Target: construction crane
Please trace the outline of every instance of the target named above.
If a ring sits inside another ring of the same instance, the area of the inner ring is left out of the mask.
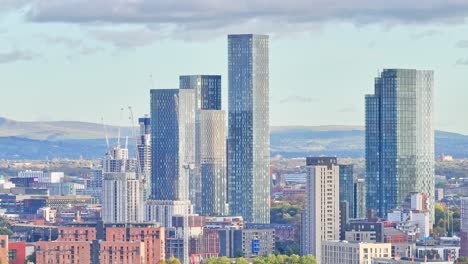
[[[107,130],[107,128],[105,124],[104,119],[105,118],[101,117],[101,121],[103,126],[105,136],[106,144],[107,149],[106,147],[107,152],[106,154],[110,153],[110,147],[108,135]]]
[[[141,178],[143,174],[143,178],[141,179],[144,185],[146,184],[146,181],[144,173],[142,173],[139,153],[138,148],[138,141],[135,130],[135,121],[133,111],[131,106],[128,106],[129,114],[130,114],[129,118],[131,123],[131,128],[132,136],[134,140],[134,152],[136,159],[136,164],[135,168],[137,176]]]

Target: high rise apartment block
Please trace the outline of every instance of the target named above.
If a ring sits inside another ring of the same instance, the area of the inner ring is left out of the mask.
[[[339,187],[339,166],[335,157],[308,157],[306,160],[307,169],[306,198],[306,206],[302,215],[301,252],[303,255],[312,254],[318,259],[321,257],[322,241],[333,240],[339,240],[340,231]]]
[[[408,195],[413,192],[422,193],[428,196],[428,207],[432,217],[434,213],[434,138],[433,115],[433,91],[434,81],[433,72],[409,69],[384,69],[375,80],[375,94],[365,96],[366,108],[366,158],[367,210],[374,209],[379,217],[383,217],[392,209],[397,208]]]
[[[229,126],[228,133],[228,142],[229,202],[231,215],[242,215],[247,222],[258,223],[270,223],[270,170],[269,127],[269,37],[265,35],[244,34],[246,35],[228,35],[228,67],[229,99],[228,122]]]

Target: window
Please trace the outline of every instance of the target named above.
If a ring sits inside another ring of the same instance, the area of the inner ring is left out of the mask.
[[[17,250],[13,249],[14,250],[9,250],[8,253],[8,259],[11,260],[16,260],[17,256]]]

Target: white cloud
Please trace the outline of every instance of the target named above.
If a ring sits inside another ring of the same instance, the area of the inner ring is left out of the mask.
[[[385,22],[386,23],[426,23],[435,21],[462,22],[468,14],[468,0],[391,0],[291,0],[287,1],[281,0],[178,0],[84,0],[39,0],[33,4],[28,16],[32,21],[47,22],[59,22],[82,23],[96,22],[162,24],[172,24],[182,29],[189,30],[224,27],[230,25],[242,24],[253,20],[270,23],[279,26],[284,23],[300,26],[304,24],[335,20],[342,21],[347,21],[358,24]]]
[[[13,51],[1,52],[0,53],[0,63],[9,63],[19,61],[29,61],[37,57],[38,57],[38,55],[30,52],[29,51],[15,50],[11,50]]]

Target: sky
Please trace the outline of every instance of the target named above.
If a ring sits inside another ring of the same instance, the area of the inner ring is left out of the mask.
[[[103,117],[106,123],[129,125],[127,107],[131,105],[136,117],[149,113],[149,89],[154,88],[178,88],[178,75],[197,74],[221,74],[223,79],[223,108],[227,109],[227,33],[258,33],[270,35],[270,124],[275,125],[364,125],[364,95],[373,93],[374,79],[383,68],[409,68],[435,70],[435,129],[468,134],[468,31],[468,1],[464,0],[292,0],[288,1],[280,0],[156,0],[0,0],[0,117],[29,121],[69,120],[99,122]]]

